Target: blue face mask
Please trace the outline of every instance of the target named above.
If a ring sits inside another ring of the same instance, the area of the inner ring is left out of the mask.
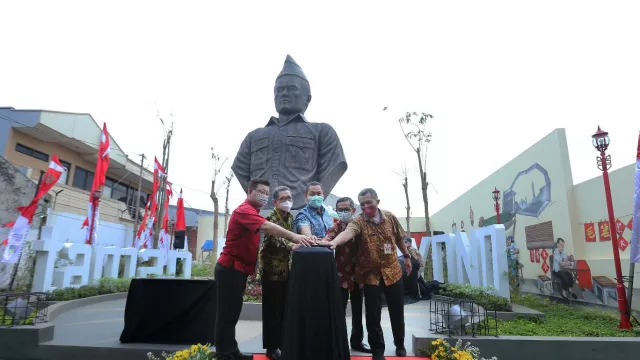
[[[322,196],[312,196],[308,198],[308,205],[314,208],[318,208],[322,206],[324,199]]]

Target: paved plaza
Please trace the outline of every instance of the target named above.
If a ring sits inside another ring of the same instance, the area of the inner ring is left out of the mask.
[[[93,347],[118,348],[137,346],[133,344],[120,344],[119,338],[124,326],[124,311],[126,300],[121,299],[80,307],[60,315],[53,322],[55,326],[55,333],[54,340],[46,345],[88,346]],[[405,319],[406,327],[405,346],[410,353],[412,347],[412,335],[425,336],[429,334],[429,301],[422,301],[417,303],[405,306]],[[262,344],[262,325],[260,321],[240,321],[237,328],[237,339],[242,350],[253,353],[263,353]],[[382,325],[387,346],[386,355],[395,355],[395,350],[387,308],[383,308],[382,315]],[[153,345],[147,347],[162,349],[167,351],[184,348],[184,346]],[[351,319],[349,316],[347,323],[349,334],[351,330]],[[360,354],[356,352],[352,354]]]

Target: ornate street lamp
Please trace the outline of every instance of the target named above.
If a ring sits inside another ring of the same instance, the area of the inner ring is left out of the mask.
[[[497,220],[497,222],[495,223],[499,224],[501,223],[500,218],[500,203],[499,205],[500,198],[500,191],[495,186],[493,193],[492,191],[492,196],[495,203],[494,207],[496,212]]]
[[[592,143],[596,150],[600,152],[600,156],[597,157],[597,163],[598,169],[602,171],[603,175],[604,187],[606,198],[607,209],[609,218],[609,228],[612,239],[613,254],[616,273],[618,302],[620,317],[620,322],[618,327],[621,329],[631,329],[630,316],[627,305],[626,290],[624,286],[619,253],[619,246],[615,222],[608,171],[611,167],[611,157],[605,153],[610,143],[608,133],[604,131],[598,126],[597,132],[592,137]]]

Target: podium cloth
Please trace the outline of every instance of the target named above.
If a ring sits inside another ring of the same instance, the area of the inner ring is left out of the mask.
[[[292,267],[288,284],[287,307],[285,314],[284,334],[282,352],[282,360],[348,360],[350,356],[344,308],[342,303],[335,259],[332,251],[323,247],[309,247],[297,249],[293,253]]]
[[[131,281],[126,303],[124,318],[124,328],[120,337],[121,343],[152,343],[185,345],[214,343],[214,332],[216,313],[216,284],[214,280],[162,279],[147,279],[139,278]]]

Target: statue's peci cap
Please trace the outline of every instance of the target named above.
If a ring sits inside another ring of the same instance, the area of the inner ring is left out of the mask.
[[[305,75],[301,68],[290,55],[287,55],[282,69],[280,73],[277,78],[278,78],[284,75],[294,75],[299,77],[303,79],[308,82],[308,80]]]

